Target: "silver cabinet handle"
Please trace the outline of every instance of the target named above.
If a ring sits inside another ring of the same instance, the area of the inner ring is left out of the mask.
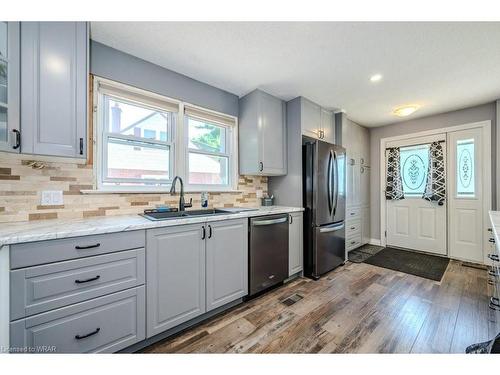
[[[282,218],[266,220],[253,221],[252,224],[254,226],[260,226],[277,224],[286,222],[288,220],[287,216]]]

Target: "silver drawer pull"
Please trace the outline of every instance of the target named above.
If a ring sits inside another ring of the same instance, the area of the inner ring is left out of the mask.
[[[96,334],[99,333],[100,329],[101,328],[97,328],[94,331],[84,335],[75,335],[75,339],[79,340],[87,338]]]
[[[495,239],[493,238],[489,238],[489,242],[491,243],[495,243]]]
[[[488,271],[488,275],[492,277],[497,278],[499,275],[496,271],[490,270]]]
[[[352,230],[356,229],[356,227],[350,227],[351,231]]]
[[[499,256],[496,254],[488,254],[488,257],[490,260],[498,262],[499,260]]]
[[[492,304],[491,301],[490,301],[488,305],[489,308],[496,311],[500,311],[500,306]]]
[[[80,284],[81,284],[97,280],[100,278],[100,275],[99,275],[95,276],[95,277],[83,280],[75,280],[75,283]]]

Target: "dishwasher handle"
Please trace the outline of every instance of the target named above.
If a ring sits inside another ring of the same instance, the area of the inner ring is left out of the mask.
[[[277,224],[283,223],[288,221],[288,217],[282,217],[282,218],[263,220],[256,220],[252,221],[252,226],[263,226]]]

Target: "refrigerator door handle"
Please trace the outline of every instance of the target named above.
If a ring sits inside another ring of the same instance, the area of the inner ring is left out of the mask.
[[[333,210],[333,196],[332,187],[333,157],[333,152],[330,150],[328,165],[327,187],[328,203],[329,211],[330,215],[332,214]]]
[[[333,210],[333,214],[335,217],[338,202],[339,188],[338,168],[338,159],[337,154],[334,150],[333,155],[334,155],[335,175],[335,182],[334,180],[335,188],[335,202]]]
[[[335,224],[337,225],[321,228],[319,229],[320,233],[326,233],[335,231],[340,230],[344,228],[344,223],[339,223],[341,224]]]

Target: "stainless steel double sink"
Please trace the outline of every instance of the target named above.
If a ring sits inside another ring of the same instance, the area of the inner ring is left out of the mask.
[[[167,220],[171,219],[186,218],[190,217],[211,216],[225,214],[234,214],[239,212],[232,211],[228,211],[221,209],[200,209],[202,210],[179,211],[172,212],[168,211],[164,212],[152,212],[141,214],[141,216],[153,221]]]

